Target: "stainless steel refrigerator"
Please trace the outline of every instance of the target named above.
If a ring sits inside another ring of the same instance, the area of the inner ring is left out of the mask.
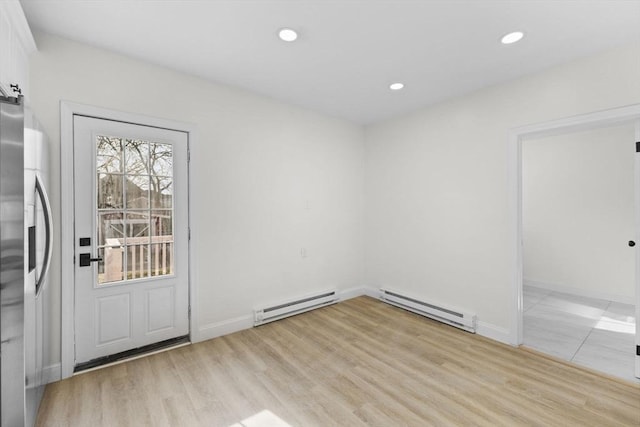
[[[33,426],[44,387],[42,374],[44,355],[44,322],[46,277],[51,255],[51,217],[48,199],[44,190],[45,181],[38,165],[46,164],[46,141],[31,114],[27,114],[25,127],[25,111],[22,97],[0,97],[0,336],[1,340],[0,355],[0,426]]]

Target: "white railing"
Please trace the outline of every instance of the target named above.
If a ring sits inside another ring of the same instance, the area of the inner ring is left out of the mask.
[[[103,261],[104,271],[98,278],[99,283],[103,283],[170,274],[174,273],[173,236],[167,236],[139,237],[126,239],[127,246],[122,245],[121,239],[106,239],[108,247],[104,248]],[[125,247],[127,251],[127,269],[123,269]]]

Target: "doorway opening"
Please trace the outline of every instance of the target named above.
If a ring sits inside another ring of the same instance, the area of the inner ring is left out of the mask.
[[[634,381],[635,300],[635,251],[628,246],[628,241],[634,238],[634,189],[635,123],[629,123],[527,140],[522,143],[523,249],[523,346],[618,377]]]
[[[556,255],[548,248],[536,247],[532,231],[539,231],[544,221],[528,221],[526,231],[523,224],[524,209],[523,200],[524,185],[523,180],[524,172],[523,153],[525,144],[535,144],[545,138],[567,138],[580,132],[600,132],[604,128],[623,125],[632,126],[635,141],[640,141],[640,104],[512,129],[509,136],[509,186],[511,208],[513,253],[512,271],[513,275],[512,333],[511,340],[514,345],[528,344],[525,338],[525,312],[537,313],[547,321],[552,321],[558,327],[559,306],[569,306],[576,310],[585,300],[571,300],[564,291],[573,291],[581,286],[569,281],[563,268],[572,263],[567,259],[555,260],[558,271],[547,271],[551,275],[541,278],[534,277],[545,262],[529,259],[526,265],[524,259],[525,251],[523,244],[532,244],[526,249],[530,256],[537,251],[542,253],[539,259],[548,261]],[[624,316],[624,324],[632,323],[636,330],[629,334],[633,339],[625,351],[633,361],[634,368],[629,379],[634,380],[633,375],[640,378],[640,358],[635,350],[640,343],[640,336],[638,332],[640,288],[640,253],[637,248],[626,247],[629,240],[636,241],[640,235],[640,154],[634,154],[634,140],[628,140],[628,162],[635,163],[631,194],[635,194],[635,205],[633,212],[632,226],[627,225],[626,231],[622,232],[623,240],[617,243],[622,247],[627,258],[627,281],[631,279],[633,289],[620,292],[593,291],[588,295],[574,295],[578,297],[605,297],[618,296],[599,303],[589,301],[578,316],[584,327],[587,322],[591,324],[582,340],[566,330],[563,338],[556,339],[561,344],[565,344],[569,335],[577,344],[577,348],[571,356],[575,356],[593,330],[615,329],[616,321]],[[629,296],[635,307],[631,310],[636,313],[634,323],[623,313],[617,316],[618,303],[628,302]],[[547,222],[563,209],[559,204],[555,213],[552,204],[547,203]],[[573,168],[581,160],[581,151],[576,151],[573,155]],[[580,230],[578,222],[574,217],[574,222],[564,227],[562,231],[572,228]],[[618,293],[626,294],[626,301],[611,301],[619,298]],[[564,280],[547,279],[554,274]],[[634,196],[630,196],[626,203],[633,203]],[[599,310],[600,318],[586,320],[590,316],[596,318]],[[540,235],[548,234],[550,230],[544,229]],[[547,189],[550,194],[558,188]],[[530,203],[532,199],[525,199],[524,203]],[[556,243],[556,247],[562,247],[561,243]],[[597,247],[591,250],[597,254]],[[538,326],[545,322],[538,320]],[[536,172],[528,169],[527,173]],[[589,310],[591,315],[585,315]]]

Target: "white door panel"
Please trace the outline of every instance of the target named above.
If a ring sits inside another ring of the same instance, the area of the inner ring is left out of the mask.
[[[102,346],[120,341],[132,340],[131,319],[131,293],[123,292],[113,295],[101,296],[95,298],[95,326],[96,346]]]
[[[75,267],[75,364],[81,363],[188,334],[188,233],[187,164],[188,142],[186,133],[158,128],[74,115]],[[89,258],[88,265],[81,265]]]
[[[175,287],[171,286],[146,290],[145,309],[146,316],[145,329],[145,334],[159,333],[163,331],[174,327],[175,311]]]
[[[636,354],[635,359],[635,376],[640,379],[640,245],[636,245],[636,270],[635,279],[636,283],[635,316],[636,323],[635,338],[635,350]],[[636,235],[635,242],[640,244],[640,121],[637,121],[635,127],[636,144],[635,165],[635,199]]]

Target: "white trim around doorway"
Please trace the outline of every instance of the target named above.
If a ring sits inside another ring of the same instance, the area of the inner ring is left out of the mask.
[[[523,344],[523,257],[522,242],[523,238],[522,221],[522,142],[526,139],[557,135],[586,130],[640,120],[640,103],[627,106],[574,116],[546,122],[518,127],[509,130],[508,137],[508,185],[510,244],[511,251],[510,270],[510,277],[512,294],[510,308],[510,343],[515,346]]]
[[[75,365],[74,298],[74,217],[73,134],[73,116],[79,115],[180,131],[188,134],[189,151],[193,151],[198,135],[197,126],[193,124],[114,110],[66,101],[60,101],[61,135],[60,159],[61,173],[60,180],[61,196],[60,237],[61,281],[61,379],[72,377]],[[196,233],[190,234],[189,245],[189,272],[190,338],[192,342],[199,341],[198,337],[196,285],[197,281],[193,276],[194,252]],[[189,179],[189,207],[191,207],[191,196],[195,194],[192,187],[190,168],[190,164],[188,173]],[[189,227],[194,228],[193,217],[189,208]]]

